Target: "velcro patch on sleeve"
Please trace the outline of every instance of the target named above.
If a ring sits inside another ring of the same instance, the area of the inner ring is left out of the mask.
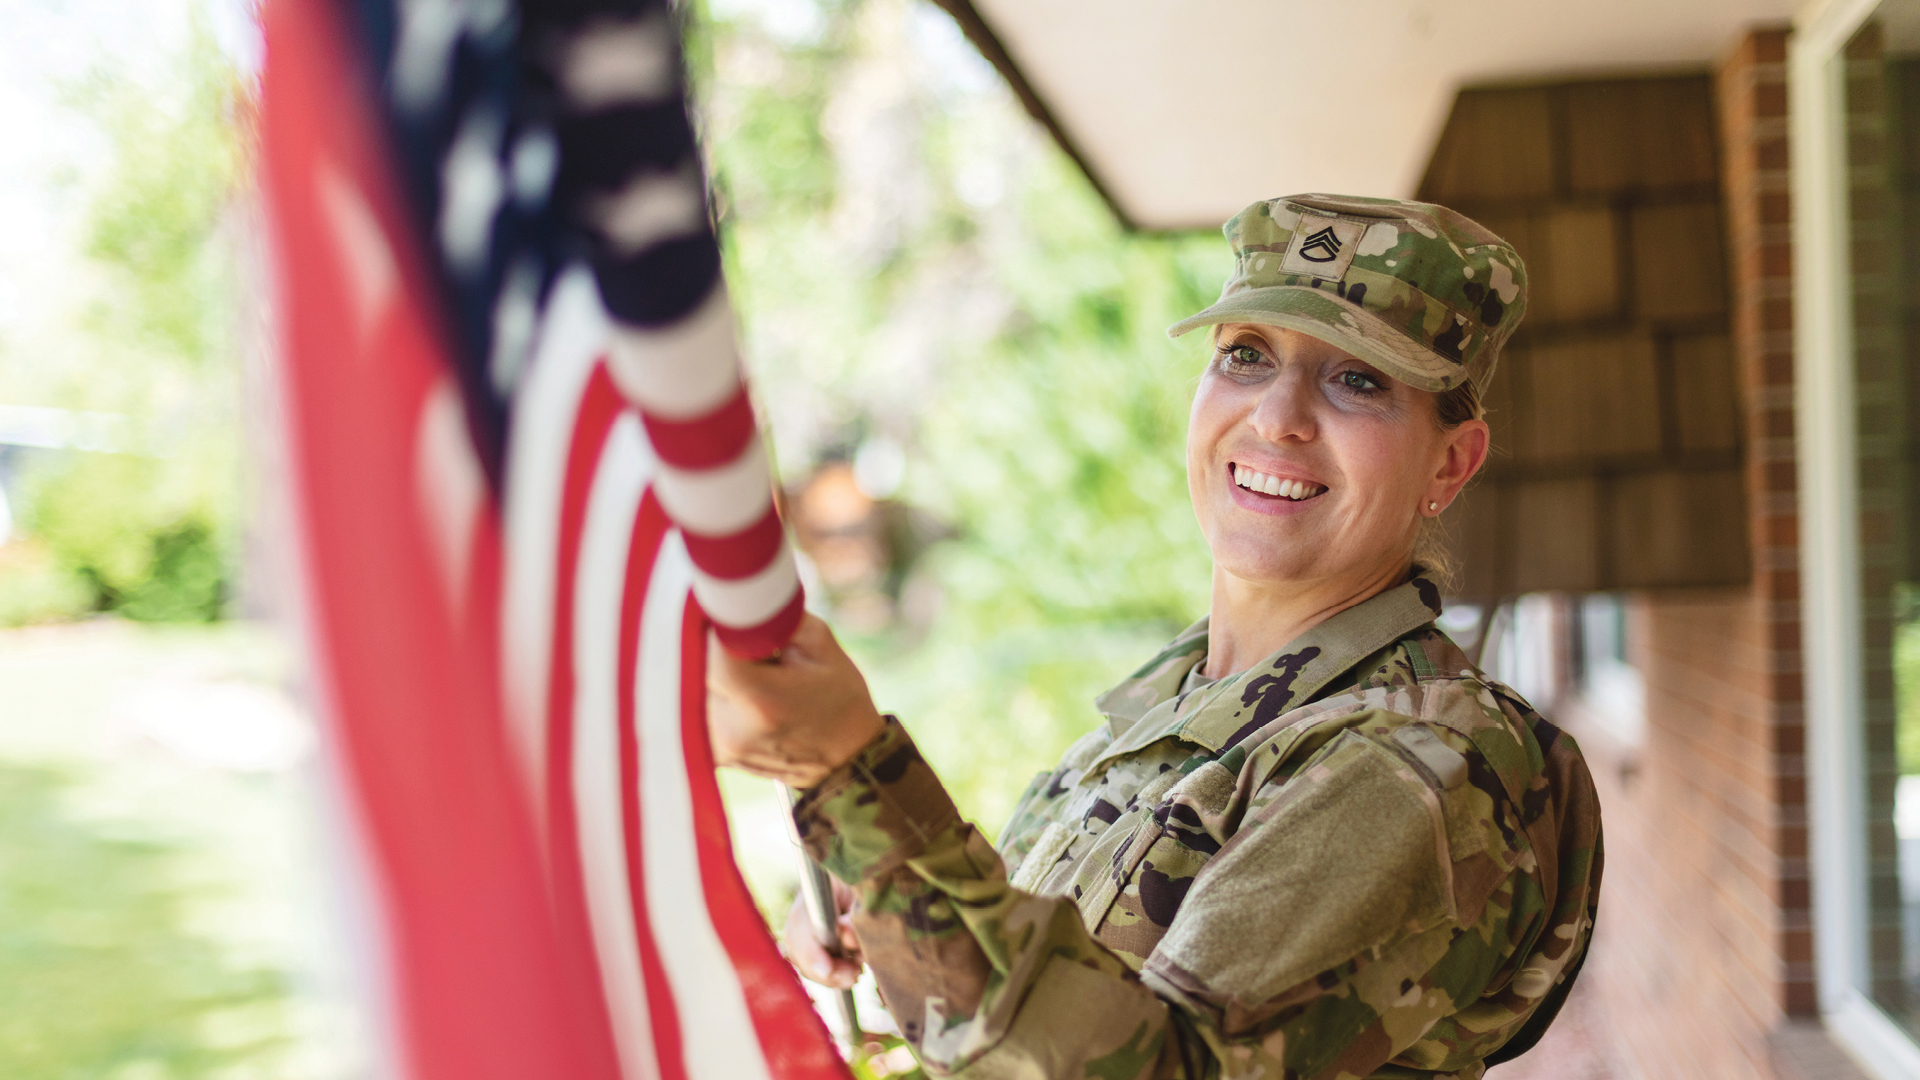
[[[1244,823],[1235,838],[1198,873],[1185,901],[1147,966],[1197,998],[1223,1008],[1259,1013],[1261,1004],[1289,994],[1304,983],[1394,939],[1443,924],[1451,911],[1449,865],[1440,849],[1444,832],[1438,804],[1393,750],[1348,731],[1340,736],[1301,773],[1287,782],[1288,791],[1255,820]]]
[[[1281,265],[1281,272],[1309,276],[1329,281],[1342,281],[1354,257],[1368,225],[1335,217],[1302,212]]]

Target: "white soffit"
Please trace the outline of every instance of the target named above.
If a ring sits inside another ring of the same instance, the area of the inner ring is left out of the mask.
[[[1786,23],[1797,0],[1257,0],[973,0],[973,7],[1124,217],[1140,229],[1213,228],[1254,200],[1306,190],[1407,197],[1415,190],[1457,89],[1482,83],[1702,67],[1719,58],[1748,26]]]

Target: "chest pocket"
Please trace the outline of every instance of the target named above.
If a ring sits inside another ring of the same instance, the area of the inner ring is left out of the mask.
[[[1083,899],[1081,912],[1086,925],[1097,938],[1138,971],[1169,927],[1197,873],[1220,848],[1234,827],[1235,772],[1212,760],[1177,781],[1124,843],[1115,849],[1106,878],[1109,887]]]

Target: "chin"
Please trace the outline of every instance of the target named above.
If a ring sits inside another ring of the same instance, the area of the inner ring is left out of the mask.
[[[1315,576],[1320,569],[1312,552],[1296,549],[1296,545],[1289,544],[1282,548],[1270,542],[1263,545],[1247,544],[1229,544],[1214,552],[1214,564],[1220,570],[1240,580],[1278,583],[1305,580]]]

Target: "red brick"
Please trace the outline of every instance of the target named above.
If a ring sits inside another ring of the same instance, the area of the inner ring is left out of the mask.
[[[1761,139],[1753,149],[1755,165],[1761,169],[1784,169],[1790,166],[1790,152],[1787,140],[1783,137]]]
[[[1781,64],[1787,59],[1787,32],[1783,29],[1756,29],[1743,40],[1744,47],[1751,50],[1751,62],[1757,64]]]
[[[1792,302],[1788,299],[1768,299],[1759,304],[1762,314],[1762,328],[1768,330],[1791,330],[1793,326]],[[1770,377],[1769,381],[1776,381]]]
[[[1791,245],[1786,243],[1772,243],[1759,246],[1760,273],[1765,276],[1785,276],[1790,274],[1792,269],[1792,256]]]
[[[1767,438],[1792,438],[1794,434],[1794,411],[1786,408],[1764,409],[1761,414],[1761,434]]]
[[[1786,86],[1777,84],[1764,84],[1754,88],[1754,112],[1756,117],[1775,118],[1787,115],[1788,103]]]
[[[1811,979],[1802,979],[1790,982],[1786,985],[1783,995],[1783,1007],[1787,1014],[1794,1017],[1809,1017],[1818,1015],[1818,999],[1816,987]]]
[[[1779,803],[1791,805],[1799,805],[1805,802],[1806,787],[1804,779],[1798,778],[1782,777],[1775,786],[1775,793]]]
[[[1774,750],[1778,755],[1798,755],[1804,753],[1804,727],[1797,724],[1777,724],[1773,729],[1775,735]]]
[[[1756,593],[1763,598],[1782,599],[1798,604],[1798,576],[1791,572],[1777,569],[1770,569],[1757,576]]]

